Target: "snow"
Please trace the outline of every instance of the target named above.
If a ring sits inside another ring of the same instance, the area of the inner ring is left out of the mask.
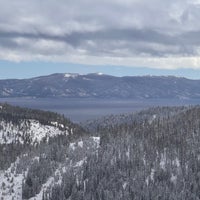
[[[73,143],[70,143],[69,148],[73,150],[75,150],[76,147],[74,146],[77,144]]]
[[[64,125],[62,124],[57,123],[59,122],[51,122],[52,125],[58,127],[64,128]]]
[[[100,76],[104,74],[100,72],[98,72],[97,75],[101,75]]]
[[[5,143],[9,144],[13,142],[18,141],[21,143],[23,143],[23,137],[24,131],[22,130],[26,130],[26,132],[25,134],[31,138],[31,143],[34,144],[34,142],[41,142],[43,138],[47,137],[47,141],[50,137],[54,137],[57,135],[64,135],[62,134],[68,135],[68,131],[67,130],[63,131],[59,130],[60,129],[54,126],[44,125],[39,122],[40,121],[34,120],[25,120],[21,122],[20,125],[15,125],[11,122],[7,122],[3,121],[0,122],[0,126],[3,128],[0,131],[0,144],[5,144]]]
[[[149,119],[149,124],[153,124],[152,123],[157,117],[155,114],[151,116],[153,117]]]
[[[164,171],[166,166],[167,160],[166,153],[165,151],[163,154],[161,154],[160,166]]]
[[[62,174],[66,172],[71,167],[75,169],[77,172],[79,168],[83,167],[84,163],[87,162],[87,153],[85,153],[85,148],[89,152],[94,152],[98,149],[100,141],[100,137],[91,137],[87,138],[83,138],[72,143],[68,147],[74,151],[74,155],[79,155],[75,159],[67,158],[65,163],[60,164],[51,177],[49,177],[47,181],[43,184],[41,189],[39,193],[34,196],[28,200],[42,200],[43,192],[48,190],[52,188],[56,184],[62,184]],[[8,169],[3,172],[0,171],[0,199],[2,198],[8,200],[16,199],[17,200],[22,200],[22,183],[26,175],[27,171],[24,171],[23,174],[17,174],[16,171],[17,163],[21,162],[18,158],[17,161],[11,165],[9,169]],[[33,133],[32,137],[35,141],[35,139],[39,140],[45,135],[49,133],[42,133],[39,131],[45,131],[46,129],[51,132],[53,130],[59,131],[56,127],[48,126],[43,127],[40,123],[34,120],[29,120],[30,124],[29,128]],[[19,132],[19,126],[18,129],[12,124],[9,124],[9,128]],[[37,160],[39,159],[38,155],[31,160]],[[125,183],[122,187],[126,187]],[[3,181],[5,184],[2,185]],[[46,128],[42,129],[41,127]]]
[[[66,78],[75,78],[79,75],[77,74],[67,73],[63,76]]]
[[[30,131],[32,131],[33,135],[33,141],[36,141],[41,142],[41,141],[45,136],[49,137],[53,137],[57,135],[61,135],[64,133],[55,127],[51,126],[41,125],[38,121],[32,120],[31,121],[32,123],[30,125]]]
[[[97,147],[98,148],[100,144],[100,137],[92,137],[93,141],[96,143]]]
[[[128,146],[128,149],[126,153],[127,158],[130,159],[130,148]]]
[[[175,165],[179,168],[180,166],[180,162],[178,158],[176,156],[176,158],[173,163]]]
[[[152,169],[151,171],[150,178],[153,182],[154,179],[155,169]]]
[[[43,184],[41,189],[39,193],[35,196],[29,199],[30,200],[42,200],[43,192],[44,191],[49,190],[47,189],[52,188],[53,185],[57,184],[57,185],[62,183],[62,180],[61,171],[63,171],[66,169],[60,165],[58,169],[54,172],[54,175],[47,180],[47,182]]]
[[[122,188],[123,186],[124,191],[125,190],[128,184],[127,182],[124,182]]]
[[[171,182],[176,183],[177,178],[178,177],[172,174],[171,179],[170,177]]]
[[[22,188],[23,174],[17,174],[16,171],[16,166],[19,161],[19,159],[17,159],[15,163],[12,163],[10,167],[6,170],[4,172],[0,172],[0,199],[11,200],[15,199],[16,200],[21,200],[22,198]]]
[[[82,140],[78,142],[78,146],[82,148],[83,148],[83,141]]]
[[[85,163],[86,159],[87,158],[85,158],[81,160],[76,163],[74,167],[80,167]]]
[[[85,141],[81,140],[79,141],[75,142],[77,143],[72,142],[74,143],[70,143],[69,148],[73,150],[75,150],[77,147],[82,148],[85,146],[86,146],[88,145],[84,145]],[[99,148],[100,142],[100,137],[90,137],[88,141],[90,140],[91,141],[93,146],[97,149]]]

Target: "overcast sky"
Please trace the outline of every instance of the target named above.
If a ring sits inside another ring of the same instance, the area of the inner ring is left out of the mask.
[[[147,67],[159,69],[175,69],[179,68],[200,69],[200,1],[196,0],[6,0],[0,0],[0,60],[14,62],[35,62],[70,63],[90,65],[110,65],[136,67]]]

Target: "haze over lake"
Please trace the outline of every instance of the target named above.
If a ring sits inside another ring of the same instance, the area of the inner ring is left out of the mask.
[[[173,106],[192,105],[196,105],[200,103],[200,99],[192,99],[194,100],[182,99],[179,100],[175,99],[148,99],[134,100],[130,99],[126,100],[112,99],[102,99],[80,98],[0,98],[0,102],[6,102],[10,104],[19,106],[32,108],[46,110],[56,112],[63,114],[67,117],[76,122],[82,122],[91,119],[97,118],[106,115],[114,114],[129,113],[141,110],[147,108],[157,106]]]

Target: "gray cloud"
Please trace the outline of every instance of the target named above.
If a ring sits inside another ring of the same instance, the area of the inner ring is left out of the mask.
[[[1,11],[0,14],[0,50],[10,53],[10,58],[4,54],[0,54],[0,59],[10,59],[17,58],[23,60],[27,56],[29,60],[39,58],[48,60],[55,56],[57,60],[65,58],[75,62],[78,56],[82,59],[92,57],[99,59],[106,57],[123,59],[140,57],[157,58],[184,57],[198,57],[200,53],[200,26],[199,22],[200,18],[200,2],[196,1],[180,0],[167,0],[169,1],[154,0],[150,1],[146,0],[92,0],[64,1],[48,0],[44,1],[38,0],[20,0],[5,2],[7,1],[0,0]]]

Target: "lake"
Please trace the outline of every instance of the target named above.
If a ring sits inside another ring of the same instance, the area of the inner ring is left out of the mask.
[[[26,107],[45,110],[56,112],[64,115],[70,119],[75,122],[82,122],[91,119],[98,118],[105,115],[114,114],[129,113],[141,110],[147,108],[155,106],[172,106],[191,105],[195,105],[200,104],[200,99],[189,100],[165,99],[133,100],[127,99],[129,100],[107,99],[101,99],[79,98],[28,98],[22,97],[24,98],[0,98],[0,102],[6,102],[12,105],[17,105],[22,107]]]

